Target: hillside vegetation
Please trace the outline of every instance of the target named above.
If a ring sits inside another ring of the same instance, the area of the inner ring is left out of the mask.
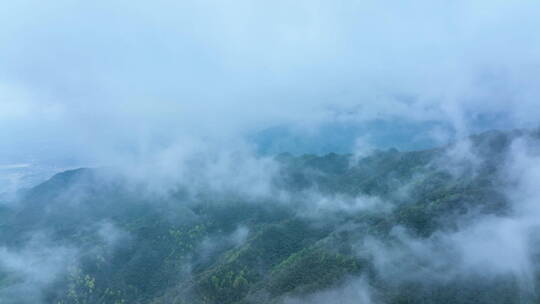
[[[349,288],[367,288],[371,302],[394,304],[415,303],[539,303],[534,290],[537,285],[536,263],[532,268],[526,285],[518,271],[492,271],[488,265],[484,271],[472,271],[458,251],[457,235],[466,239],[469,228],[484,220],[512,219],[516,213],[510,192],[517,185],[507,172],[515,143],[524,140],[533,152],[540,134],[535,131],[491,132],[470,137],[465,141],[430,150],[403,152],[395,150],[377,151],[361,159],[349,154],[301,155],[280,154],[274,158],[280,169],[273,177],[268,195],[249,196],[233,190],[189,192],[189,184],[180,184],[176,190],[166,195],[153,195],[131,185],[108,169],[81,169],[60,173],[44,183],[21,193],[16,201],[4,202],[0,205],[0,255],[6,262],[0,264],[0,303],[88,304],[93,303],[190,304],[248,304],[295,303],[305,298],[315,302],[318,294]],[[367,299],[340,299],[334,303],[361,303]],[[531,246],[531,262],[537,259]]]

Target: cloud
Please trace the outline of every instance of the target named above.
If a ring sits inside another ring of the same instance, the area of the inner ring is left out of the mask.
[[[445,142],[452,132],[463,137],[478,125],[490,127],[529,127],[538,124],[540,88],[540,36],[531,34],[540,24],[540,4],[537,0],[512,1],[423,0],[412,3],[405,1],[314,0],[258,2],[246,0],[231,2],[214,0],[192,1],[96,1],[88,2],[24,0],[3,4],[0,21],[0,163],[53,163],[63,167],[74,165],[115,165],[137,185],[145,184],[151,195],[174,192],[179,181],[187,181],[194,191],[207,188],[221,192],[232,189],[254,198],[272,195],[271,177],[277,170],[272,160],[255,156],[255,149],[244,142],[247,135],[281,123],[316,133],[319,126],[331,122],[361,123],[376,119],[388,120],[437,121],[451,126],[451,131],[436,129],[433,136]],[[381,253],[380,267],[416,256],[431,263],[429,270],[437,269],[447,256],[432,246],[443,244],[456,252],[463,266],[513,273],[529,282],[528,231],[536,230],[537,157],[516,145],[508,173],[518,186],[507,191],[516,208],[514,218],[486,218],[453,234],[438,235],[439,239],[417,240],[398,230],[395,236],[406,251],[404,256],[380,243],[370,244]],[[347,200],[317,197],[317,207],[322,210],[357,211],[379,203],[370,197]],[[16,254],[6,249],[1,253],[10,268],[28,272]],[[469,147],[457,145],[454,152],[470,160]],[[55,260],[48,250],[35,259]],[[359,138],[360,149],[370,148],[362,142],[368,136]],[[498,248],[497,254],[490,254],[485,248]],[[320,294],[324,300],[334,294]],[[513,263],[508,257],[519,257]]]
[[[364,278],[360,278],[351,280],[344,285],[340,287],[322,291],[303,297],[288,298],[284,300],[283,304],[296,304],[311,303],[309,304],[328,303],[353,304],[368,304],[377,303],[382,304],[381,300],[375,300],[374,291],[369,285]]]
[[[322,122],[337,120],[365,121],[375,118],[448,121],[463,135],[474,122],[486,116],[495,125],[503,121],[512,126],[535,124],[537,97],[540,39],[530,35],[530,29],[538,26],[539,4],[535,1],[508,2],[500,1],[420,1],[415,3],[378,1],[276,1],[265,3],[245,0],[228,3],[210,0],[177,2],[161,0],[150,3],[139,1],[95,1],[91,3],[60,1],[53,3],[25,0],[5,5],[1,18],[0,101],[2,125],[9,122],[9,131],[1,130],[3,150],[11,152],[39,148],[48,158],[71,154],[80,161],[107,163],[111,154],[136,154],[148,147],[156,149],[183,141],[188,135],[212,138],[236,137],[277,124],[292,124],[314,129]]]
[[[410,283],[431,286],[448,286],[476,278],[491,288],[502,278],[506,280],[505,287],[516,282],[521,298],[528,299],[537,295],[536,284],[536,257],[540,249],[537,236],[540,226],[538,200],[538,178],[540,170],[538,163],[539,152],[537,140],[525,135],[511,141],[509,151],[500,162],[501,172],[489,178],[507,198],[510,210],[504,214],[483,214],[473,208],[468,210],[468,214],[462,214],[451,229],[440,228],[428,237],[419,237],[405,227],[396,225],[386,239],[368,235],[355,245],[359,256],[370,259],[380,280],[391,286],[405,286]],[[446,157],[461,162],[471,157],[470,145],[464,153],[457,153],[454,147]],[[491,204],[488,198],[482,198],[481,204]],[[454,221],[451,214],[445,214],[445,220]],[[476,162],[483,160],[476,154],[473,158]],[[471,163],[465,166],[474,169],[475,164]],[[480,283],[476,288],[482,288]],[[446,170],[447,165],[441,167]]]
[[[22,301],[36,303],[42,303],[43,291],[48,287],[75,262],[78,251],[76,248],[63,246],[54,244],[42,234],[36,234],[32,238],[23,248],[16,248],[0,247],[0,270],[7,274],[8,279],[7,286],[5,284],[0,290],[0,301],[8,303],[19,303]]]

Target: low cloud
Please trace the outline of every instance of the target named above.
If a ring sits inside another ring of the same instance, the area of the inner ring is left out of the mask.
[[[0,269],[6,277],[7,282],[7,286],[3,286],[0,290],[0,300],[4,303],[19,303],[23,302],[34,303],[42,303],[45,289],[67,272],[69,267],[74,265],[77,260],[78,250],[74,247],[55,244],[41,234],[35,234],[30,241],[20,248],[0,247]]]
[[[518,127],[535,125],[537,116],[538,76],[540,40],[527,34],[538,25],[538,2],[531,0],[514,3],[486,1],[468,2],[421,1],[417,3],[366,1],[342,1],[330,4],[323,1],[276,1],[266,4],[243,1],[225,5],[216,1],[175,3],[163,0],[147,4],[139,2],[46,3],[32,0],[8,4],[1,14],[0,40],[4,46],[0,62],[0,120],[2,124],[0,158],[18,162],[33,158],[50,163],[66,162],[66,155],[76,164],[110,165],[128,157],[151,156],[181,145],[192,137],[224,142],[225,149],[247,134],[278,125],[291,125],[314,133],[324,123],[346,121],[360,123],[374,119],[445,122],[461,138],[477,127]]]
[[[371,287],[364,278],[357,279],[351,280],[342,286],[328,290],[317,292],[308,296],[302,297],[294,297],[288,298],[283,301],[284,304],[321,304],[325,303],[348,304],[384,304],[375,297],[376,291]]]

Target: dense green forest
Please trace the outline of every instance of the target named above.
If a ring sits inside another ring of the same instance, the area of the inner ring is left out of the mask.
[[[271,175],[271,187],[262,195],[247,195],[237,189],[191,191],[189,182],[180,182],[174,190],[162,195],[148,192],[145,187],[132,184],[112,169],[79,169],[60,173],[36,187],[22,191],[17,198],[3,197],[0,211],[0,303],[37,303],[72,304],[95,303],[195,304],[318,303],[386,303],[390,304],[421,303],[540,303],[536,293],[538,253],[533,225],[527,226],[525,261],[519,267],[509,261],[523,256],[504,256],[505,248],[486,248],[481,245],[502,232],[490,229],[500,223],[509,223],[508,237],[513,241],[512,227],[521,217],[516,206],[521,185],[511,170],[519,146],[534,158],[540,132],[515,130],[507,132],[489,131],[443,147],[428,150],[404,152],[391,149],[360,157],[350,154],[302,155],[280,154],[273,158],[279,169]]]

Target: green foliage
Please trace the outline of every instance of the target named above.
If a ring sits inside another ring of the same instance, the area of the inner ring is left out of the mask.
[[[312,292],[330,287],[340,281],[346,275],[358,274],[362,268],[360,261],[353,257],[342,255],[338,253],[331,253],[323,249],[318,249],[311,247],[302,250],[292,255],[275,267],[271,274],[271,278],[269,281],[269,291],[274,295],[279,295],[290,292]]]
[[[156,201],[132,189],[125,188],[120,181],[110,184],[102,181],[98,170],[79,170],[66,172],[31,190],[23,197],[16,212],[0,206],[0,245],[16,250],[22,248],[29,242],[27,236],[39,231],[48,231],[55,245],[79,248],[81,258],[46,288],[44,303],[71,304],[101,303],[106,304],[163,304],[167,303],[244,304],[270,303],[288,296],[300,296],[338,286],[351,276],[364,276],[377,288],[384,303],[513,303],[524,302],[515,278],[503,277],[491,281],[460,278],[443,286],[431,282],[427,284],[415,282],[398,283],[385,281],[372,272],[373,264],[369,257],[358,257],[364,239],[371,238],[391,243],[393,229],[399,226],[418,239],[428,238],[437,232],[456,229],[457,225],[474,219],[470,214],[487,214],[500,216],[510,212],[505,196],[500,193],[506,180],[499,178],[501,162],[510,140],[508,136],[496,133],[472,139],[477,146],[473,152],[486,158],[478,167],[460,164],[463,170],[454,172],[436,165],[444,161],[445,148],[411,152],[381,151],[359,160],[350,155],[329,154],[324,156],[308,155],[301,156],[281,155],[277,159],[283,167],[273,182],[279,191],[286,192],[291,198],[288,205],[268,199],[257,201],[238,194],[207,191],[188,198],[181,189],[163,201]],[[315,190],[328,197],[338,199],[353,199],[359,196],[374,196],[392,207],[339,211],[331,210],[315,216],[303,212],[311,210],[311,202],[304,194]],[[127,235],[108,245],[96,223],[109,222]],[[0,270],[0,291],[23,281],[17,275]],[[235,239],[234,234],[238,227],[243,227],[249,232],[246,238]],[[77,203],[71,201],[75,188],[78,192]]]

